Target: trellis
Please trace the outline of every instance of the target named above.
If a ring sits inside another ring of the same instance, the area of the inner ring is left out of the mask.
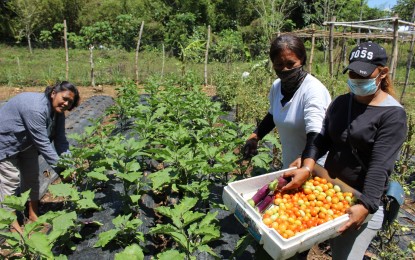
[[[401,102],[406,86],[408,85],[409,77],[409,72],[412,65],[412,61],[415,37],[415,23],[400,20],[398,16],[387,18],[362,21],[340,22],[336,22],[336,18],[332,17],[331,21],[325,21],[323,25],[328,26],[329,30],[316,29],[314,25],[309,28],[295,31],[296,35],[303,38],[311,38],[311,48],[308,68],[311,73],[314,54],[315,42],[315,38],[323,38],[328,39],[329,57],[329,73],[331,77],[333,77],[334,57],[333,53],[334,41],[335,38],[343,38],[342,55],[346,60],[345,45],[346,47],[346,39],[380,39],[391,40],[393,44],[392,49],[391,58],[389,62],[390,73],[392,80],[395,80],[396,68],[398,56],[398,40],[411,42],[407,64],[407,68],[403,90],[401,97]],[[403,26],[409,26],[410,31],[399,31],[399,26]],[[352,29],[362,29],[367,30],[367,32],[356,32]],[[334,27],[342,27],[344,31],[336,31]],[[383,22],[384,26],[377,26],[372,24],[378,24]]]

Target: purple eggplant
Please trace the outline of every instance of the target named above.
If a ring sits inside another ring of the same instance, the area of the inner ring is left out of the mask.
[[[256,209],[261,213],[267,209],[269,205],[273,202],[274,198],[274,195],[267,195],[258,205],[257,203]]]
[[[247,201],[252,207],[254,207],[259,203],[267,196],[270,191],[269,186],[269,184],[266,184],[256,192],[256,193],[252,198]]]
[[[286,185],[291,181],[291,177],[283,177],[282,175],[277,179],[278,183],[276,189],[279,190]]]

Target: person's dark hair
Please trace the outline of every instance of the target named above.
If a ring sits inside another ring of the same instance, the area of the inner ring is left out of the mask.
[[[67,110],[71,111],[71,110],[79,105],[80,97],[78,89],[72,84],[71,83],[66,81],[56,83],[54,86],[50,86],[46,87],[44,94],[51,100],[51,95],[54,90],[57,93],[64,91],[71,91],[73,94],[74,92],[74,100],[72,106]]]
[[[306,54],[306,50],[303,41],[298,37],[292,34],[286,34],[279,36],[274,39],[271,44],[270,51],[270,58],[272,62],[274,61],[275,57],[279,56],[283,50],[288,49],[295,53],[297,57],[301,60],[301,64],[304,65],[306,64],[307,55]]]

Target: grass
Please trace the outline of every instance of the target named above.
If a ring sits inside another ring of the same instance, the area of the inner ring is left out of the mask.
[[[44,86],[52,84],[57,81],[65,79],[65,54],[64,49],[35,49],[32,55],[25,47],[12,47],[5,45],[0,45],[0,84],[12,87],[39,86]],[[122,50],[94,50],[94,71],[96,84],[114,85],[126,79],[135,79],[135,53]],[[348,91],[346,83],[347,75],[342,74],[343,65],[337,66],[340,55],[340,47],[334,51],[335,63],[334,69],[337,77],[331,78],[329,74],[328,63],[324,61],[323,50],[315,49],[312,73],[326,85],[333,97]],[[90,55],[89,50],[71,50],[69,52],[69,81],[80,86],[91,86],[90,73]],[[153,50],[139,52],[139,80],[144,83],[148,77],[155,74],[162,74],[163,59],[161,51]],[[251,67],[253,63],[235,63],[227,64],[216,62],[210,62],[208,66],[208,85],[219,85],[215,80],[222,77],[215,77],[215,74],[229,75],[233,73],[241,73]],[[394,83],[398,101],[401,95],[406,72],[406,65],[409,43],[401,43],[399,47],[399,53],[396,76]],[[402,102],[408,112],[413,114],[415,110],[415,93],[414,89],[415,75],[415,70],[411,69],[409,82]],[[163,75],[172,75],[179,76],[183,65],[177,58],[166,56]],[[197,82],[204,83],[204,63],[186,63],[185,70],[194,72]],[[385,44],[388,53],[391,53],[391,44]],[[349,45],[348,52],[353,47]]]

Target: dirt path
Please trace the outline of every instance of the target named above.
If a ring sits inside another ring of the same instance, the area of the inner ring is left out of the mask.
[[[77,87],[80,93],[81,98],[81,102],[86,100],[93,96],[98,95],[107,95],[113,97],[115,97],[117,92],[116,93],[115,86],[107,86],[105,85],[101,87],[103,88],[99,88],[93,89],[92,87],[78,86]],[[42,92],[44,91],[46,86],[28,87],[18,88],[6,86],[0,86],[0,100],[6,100],[22,92]]]
[[[93,96],[100,95],[106,95],[115,98],[117,93],[116,86],[108,85],[102,85],[104,86],[98,85],[95,89],[90,86],[77,86],[80,93],[81,98],[81,102],[86,100]],[[22,92],[43,92],[46,86],[28,87],[18,88],[6,86],[0,86],[0,100],[6,100]],[[216,95],[216,88],[213,86],[206,86],[202,89],[208,96],[212,96]]]

